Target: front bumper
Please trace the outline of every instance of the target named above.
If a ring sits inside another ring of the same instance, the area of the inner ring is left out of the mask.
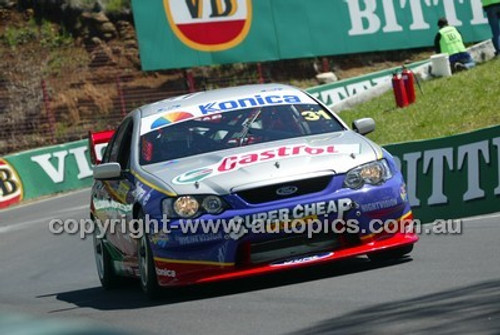
[[[155,264],[157,268],[158,281],[161,286],[179,286],[206,283],[241,278],[284,270],[292,268],[300,268],[363,255],[383,250],[387,250],[401,247],[412,244],[418,241],[418,237],[415,234],[409,233],[404,234],[398,233],[391,237],[380,240],[374,239],[372,241],[344,249],[305,256],[292,259],[279,263],[267,264],[241,268],[233,264],[215,263],[210,265],[206,262],[184,261],[155,257]]]
[[[314,217],[334,221],[341,214],[343,220],[355,219],[359,224],[359,232],[353,233],[331,234],[331,244],[326,243],[323,235],[323,240],[310,249],[299,249],[298,254],[265,259],[261,257],[259,262],[252,258],[254,245],[263,245],[268,241],[278,241],[287,236],[272,234],[261,234],[249,233],[233,239],[227,232],[208,233],[200,231],[188,234],[175,230],[170,233],[151,236],[151,242],[159,285],[164,286],[180,286],[239,278],[328,262],[367,254],[383,250],[401,247],[415,243],[419,237],[405,229],[397,229],[395,233],[375,232],[369,222],[375,219],[392,220],[400,225],[410,225],[413,218],[406,194],[405,185],[399,173],[383,185],[375,186],[366,186],[358,190],[342,189],[343,178],[334,178],[330,186],[322,192],[314,194],[262,205],[253,205],[243,202],[234,195],[225,200],[231,203],[233,210],[224,213],[218,217],[205,217],[206,220],[212,219],[229,220],[235,216],[248,217],[264,213],[269,213],[287,209],[291,212],[300,205],[339,202],[348,198],[351,202],[350,209],[342,213],[334,212]],[[310,206],[317,211],[322,206]]]

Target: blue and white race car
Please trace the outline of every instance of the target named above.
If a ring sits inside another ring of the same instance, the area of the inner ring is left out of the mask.
[[[123,121],[116,131],[91,133],[89,140],[95,165],[91,204],[91,216],[99,227],[110,227],[109,222],[121,222],[120,229],[97,230],[93,240],[99,277],[104,288],[112,287],[121,275],[139,277],[142,288],[149,295],[155,295],[159,287],[195,284],[236,278],[328,262],[348,257],[367,255],[373,260],[402,257],[410,252],[418,238],[411,230],[412,213],[407,199],[405,183],[390,154],[363,136],[375,129],[373,119],[361,119],[353,122],[353,131],[334,113],[313,97],[293,87],[276,84],[246,86],[196,93],[160,101],[134,110]],[[102,156],[98,154],[108,144]]]

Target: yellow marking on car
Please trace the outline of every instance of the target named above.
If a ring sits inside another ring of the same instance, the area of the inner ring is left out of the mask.
[[[233,266],[236,264],[234,263],[226,263],[210,261],[196,260],[185,260],[171,259],[155,257],[154,260],[159,262],[170,263],[184,264],[203,265],[207,265],[223,267],[228,267]]]
[[[177,196],[177,194],[161,188],[150,182],[146,180],[142,177],[135,171],[131,171],[132,175],[134,176],[141,182],[147,186],[155,190],[168,196],[173,197]]]
[[[412,211],[410,211],[398,219],[396,220],[399,222],[406,220],[406,219],[412,215]],[[363,241],[372,238],[378,234],[373,233],[371,234],[365,235],[360,237],[360,239]]]

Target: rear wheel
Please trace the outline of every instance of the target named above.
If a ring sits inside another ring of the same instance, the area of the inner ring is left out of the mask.
[[[414,246],[412,243],[411,245],[379,252],[373,253],[367,255],[371,261],[376,262],[378,262],[398,259],[403,257],[408,254],[412,252]]]
[[[103,288],[108,290],[116,287],[118,282],[118,278],[114,271],[112,259],[105,245],[105,237],[101,238],[97,237],[97,231],[93,236],[94,252],[98,275],[100,281]]]
[[[148,237],[145,231],[138,243],[138,263],[140,278],[141,287],[148,297],[152,298],[156,298],[158,296],[160,288],[158,284],[153,256]],[[143,218],[142,212],[140,216],[140,218]]]

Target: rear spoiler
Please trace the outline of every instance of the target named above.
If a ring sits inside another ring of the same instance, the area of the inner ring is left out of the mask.
[[[108,143],[111,139],[115,132],[115,130],[104,130],[106,131],[94,132],[89,131],[89,136],[88,136],[91,161],[93,165],[97,165],[101,163],[104,150]]]

